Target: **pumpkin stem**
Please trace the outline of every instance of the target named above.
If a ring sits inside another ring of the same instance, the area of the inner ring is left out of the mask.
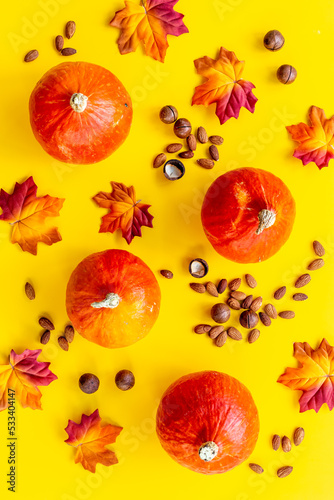
[[[105,298],[105,299],[99,302],[94,302],[90,305],[94,308],[112,308],[110,309],[116,308],[119,304],[121,299],[120,298],[118,294],[112,293],[108,293]]]
[[[72,108],[75,112],[80,113],[84,111],[87,105],[88,99],[88,97],[81,93],[75,93],[71,96],[70,103],[70,104]]]
[[[219,450],[218,445],[214,442],[212,440],[201,445],[198,452],[201,459],[206,462],[212,461],[217,455]]]
[[[266,229],[270,227],[275,223],[276,219],[276,213],[271,210],[264,209],[260,211],[258,215],[259,223],[256,233],[258,235],[262,233],[264,229]]]

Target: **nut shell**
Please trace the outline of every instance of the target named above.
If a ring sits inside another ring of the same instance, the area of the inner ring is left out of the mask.
[[[203,259],[197,258],[191,261],[189,265],[189,272],[192,276],[196,278],[200,278],[204,277],[208,273],[209,269],[208,263]]]
[[[166,162],[163,169],[164,174],[167,179],[173,181],[178,180],[183,177],[183,176],[185,172],[185,168],[183,164],[180,160],[175,159],[171,159]]]

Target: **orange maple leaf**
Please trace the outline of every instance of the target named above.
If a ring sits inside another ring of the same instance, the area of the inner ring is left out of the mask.
[[[8,407],[8,390],[15,391],[15,399],[19,401],[24,408],[29,407],[33,409],[41,409],[41,399],[42,395],[37,386],[47,386],[58,377],[48,369],[50,363],[36,361],[42,350],[32,350],[26,349],[22,354],[18,355],[12,349],[9,359],[9,363],[4,365],[0,365],[0,412]]]
[[[126,240],[129,245],[135,236],[141,236],[141,226],[153,227],[152,223],[153,217],[148,211],[150,205],[144,204],[137,200],[134,187],[127,188],[123,183],[111,182],[112,189],[112,193],[100,192],[92,198],[99,207],[106,208],[110,210],[108,214],[102,217],[102,221],[99,232],[114,232],[118,229],[122,229],[122,235]]]
[[[75,463],[81,463],[85,469],[95,473],[97,463],[109,466],[118,463],[115,453],[105,446],[115,442],[117,437],[123,429],[121,427],[108,424],[101,426],[101,418],[98,409],[89,416],[82,414],[80,425],[70,419],[65,430],[70,437],[64,442],[76,448],[75,459]]]
[[[334,115],[329,120],[322,109],[312,105],[309,111],[309,117],[310,125],[303,123],[286,127],[293,140],[299,143],[294,152],[294,157],[301,159],[304,165],[314,161],[319,169],[328,166],[329,160],[334,157]]]
[[[281,383],[294,390],[301,390],[303,393],[299,401],[300,405],[300,413],[313,408],[317,413],[321,406],[326,403],[331,411],[334,406],[334,347],[330,346],[326,339],[323,339],[318,348],[314,351],[307,342],[303,343],[294,343],[294,356],[300,363],[299,367],[295,368],[287,368],[284,374],[279,377],[278,382]]]
[[[36,197],[37,191],[37,187],[31,176],[26,181],[21,184],[16,183],[12,194],[8,194],[2,189],[0,193],[0,206],[4,212],[0,215],[0,220],[9,222],[13,229],[11,239],[12,243],[18,243],[23,251],[27,251],[35,255],[37,254],[37,242],[43,242],[50,245],[61,240],[61,236],[57,228],[46,226],[45,218],[58,216],[63,204],[64,199],[56,198],[46,195],[40,198]]]
[[[125,8],[117,12],[110,23],[111,26],[121,29],[121,34],[117,42],[121,54],[126,54],[136,50],[140,42],[144,43],[146,54],[159,61],[163,62],[165,57],[168,46],[167,37],[168,34],[178,36],[189,31],[182,21],[184,16],[173,9],[178,0],[141,0],[140,4],[129,1],[125,1]]]
[[[208,80],[196,88],[192,100],[192,105],[201,105],[208,106],[213,103],[216,103],[216,112],[221,124],[225,123],[231,117],[238,118],[241,107],[244,107],[253,113],[257,99],[251,91],[255,87],[252,83],[241,78],[245,63],[238,60],[234,52],[230,52],[222,47],[216,60],[206,56],[198,59],[194,61],[197,72]]]

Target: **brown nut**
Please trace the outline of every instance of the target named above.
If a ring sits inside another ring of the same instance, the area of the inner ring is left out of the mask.
[[[277,30],[270,30],[264,37],[263,43],[264,43],[265,48],[266,48],[271,51],[277,51],[279,50],[283,47],[285,40],[282,34]]]
[[[115,379],[116,386],[122,391],[126,391],[132,388],[135,384],[135,379],[134,375],[131,371],[127,370],[121,370],[116,374]]]
[[[260,331],[258,329],[254,329],[250,331],[248,335],[248,341],[249,343],[253,343],[258,339],[260,335]]]
[[[195,151],[197,146],[197,142],[195,136],[192,134],[190,134],[187,138],[187,143],[189,150],[194,151]]]
[[[227,280],[225,279],[221,279],[217,287],[217,290],[219,294],[221,294],[226,290],[227,286]]]
[[[177,119],[178,118],[178,114],[177,110],[174,106],[168,105],[163,107],[160,111],[159,116],[160,119],[163,123],[168,124],[174,123]]]
[[[224,323],[228,321],[230,317],[230,308],[225,304],[221,303],[217,303],[212,307],[211,312],[211,316],[213,320],[217,323]]]
[[[247,310],[242,312],[239,318],[239,321],[242,327],[249,329],[253,329],[258,323],[259,319],[258,315],[254,312],[250,310]]]
[[[297,76],[297,72],[296,70],[293,66],[285,64],[281,66],[280,66],[277,71],[277,77],[280,82],[284,84],[290,84],[295,81],[295,80]]]
[[[271,320],[268,314],[261,312],[259,313],[259,317],[263,325],[267,327],[271,325]]]
[[[241,280],[240,278],[236,278],[236,279],[231,280],[228,285],[228,286],[231,291],[237,291],[241,284]]]
[[[66,23],[65,30],[65,35],[67,39],[71,39],[73,36],[76,30],[76,23],[73,21],[69,21]]]
[[[174,127],[174,133],[177,137],[181,138],[185,138],[189,136],[191,132],[192,128],[191,124],[188,120],[184,118],[180,118],[175,122]]]
[[[208,142],[208,136],[206,131],[203,127],[199,126],[197,132],[197,138],[199,142],[203,144]]]
[[[200,324],[195,326],[194,331],[197,334],[202,334],[210,332],[211,328],[211,326],[207,324]]]
[[[39,55],[39,53],[38,51],[34,49],[35,50],[31,50],[25,55],[24,60],[26,62],[31,62],[35,60],[36,60]]]
[[[246,297],[243,301],[241,305],[242,308],[245,309],[249,309],[249,308],[253,301],[253,295],[250,295]]]
[[[153,164],[153,168],[158,168],[164,164],[166,162],[167,158],[165,154],[163,153],[159,153],[154,159]]]
[[[91,373],[85,373],[80,377],[79,382],[79,386],[82,391],[87,394],[91,394],[96,392],[98,390],[100,382],[98,377],[95,375]]]
[[[173,272],[169,270],[163,269],[164,270],[160,270],[160,274],[167,279],[172,279],[173,277]]]
[[[63,36],[59,35],[55,37],[55,46],[57,51],[60,52],[61,52],[64,46],[64,40]]]

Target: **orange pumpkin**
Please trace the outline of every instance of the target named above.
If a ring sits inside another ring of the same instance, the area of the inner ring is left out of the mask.
[[[276,253],[287,240],[291,233],[295,217],[295,202],[289,190],[282,180],[271,173],[260,169],[250,168],[240,168],[226,173],[215,180],[207,191],[202,207],[202,222],[205,233],[208,239],[217,252],[230,260],[241,263],[252,263],[264,261]]]
[[[74,327],[83,337],[102,346],[110,348],[124,347],[134,343],[146,336],[154,324],[159,314],[161,293],[158,283],[153,273],[143,261],[131,253],[121,250],[107,250],[89,256],[79,263],[73,272],[67,285],[66,300],[67,313]]]

